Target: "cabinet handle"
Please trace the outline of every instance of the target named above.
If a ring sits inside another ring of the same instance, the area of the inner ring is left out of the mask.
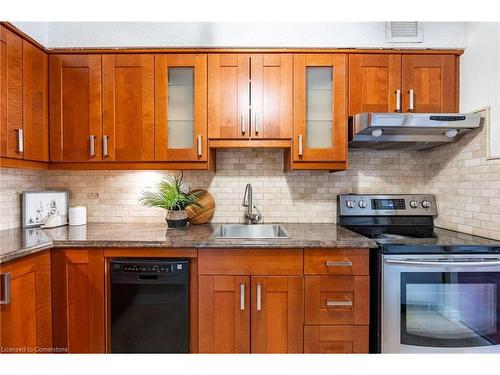
[[[351,267],[352,265],[352,261],[346,260],[344,261],[327,261],[325,262],[327,267]]]
[[[415,90],[411,89],[409,91],[409,111],[413,111],[414,109],[414,91]]]
[[[240,284],[240,310],[245,310],[245,284]]]
[[[89,137],[90,153],[90,157],[94,157],[95,155],[95,137],[94,135],[90,135]]]
[[[255,134],[257,135],[259,132],[258,117],[257,112],[254,112],[254,118]]]
[[[260,283],[257,283],[256,289],[257,287],[257,292],[256,307],[257,311],[261,311],[262,309],[262,287]]]
[[[20,152],[20,153],[24,152],[24,144],[23,129],[21,128],[17,129],[15,130],[17,130],[18,140],[18,152]]]
[[[401,91],[402,90],[398,89],[395,91],[396,97],[396,112],[401,112]]]
[[[243,111],[241,114],[241,131],[244,135],[246,131],[245,117],[245,113]]]
[[[197,153],[198,157],[201,157],[202,155],[202,135],[198,135],[197,138]]]
[[[302,135],[298,135],[298,155],[301,156],[303,155],[303,137]]]
[[[353,306],[353,302],[350,300],[340,301],[326,300],[326,306],[329,307],[351,307]]]
[[[108,138],[110,138],[106,135],[104,135],[103,138],[103,156],[106,157],[108,156]]]
[[[3,299],[0,300],[0,304],[1,304],[5,305],[10,304],[11,295],[11,289],[10,285],[11,281],[11,274],[9,273],[5,273],[7,274],[3,274],[4,283],[3,281],[4,288],[3,295]],[[0,276],[2,276],[1,273]]]

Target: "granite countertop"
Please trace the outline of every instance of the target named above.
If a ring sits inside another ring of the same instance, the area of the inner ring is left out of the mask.
[[[112,247],[187,248],[302,248],[310,247],[337,248],[371,248],[376,246],[374,241],[334,224],[281,224],[287,232],[290,238],[284,239],[262,239],[258,240],[240,239],[214,239],[212,234],[217,224],[194,225],[182,230],[176,230],[168,229],[165,224],[92,223],[85,226],[73,227],[63,227],[51,229],[12,229],[0,231],[0,263],[9,261],[47,249],[54,247],[58,248],[77,247]]]

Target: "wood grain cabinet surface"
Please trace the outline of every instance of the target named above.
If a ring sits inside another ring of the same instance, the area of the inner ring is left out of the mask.
[[[10,297],[10,301],[6,304],[0,304],[0,353],[50,353],[52,346],[52,318],[51,295],[51,276],[50,251],[44,252],[0,265],[2,300]],[[4,295],[6,275],[10,277],[10,291],[9,296]]]
[[[349,58],[349,116],[362,112],[417,112],[446,113],[458,111],[458,100],[457,57],[453,55],[447,55],[431,54],[427,55],[399,54],[351,54]]]
[[[50,119],[50,160],[56,162],[83,162],[102,161],[102,121],[101,100],[102,90],[101,67],[101,55],[86,55],[50,55],[49,61]]]
[[[129,162],[150,161],[154,160],[154,54],[138,54],[126,55],[102,55],[103,124],[102,137],[102,161],[118,161]]]

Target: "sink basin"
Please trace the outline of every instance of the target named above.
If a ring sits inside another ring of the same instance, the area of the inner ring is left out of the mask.
[[[239,224],[224,224],[217,227],[213,234],[213,238],[226,238],[231,239],[231,238],[254,239],[270,239],[289,238],[289,236],[281,225],[273,224],[257,224],[253,225]]]

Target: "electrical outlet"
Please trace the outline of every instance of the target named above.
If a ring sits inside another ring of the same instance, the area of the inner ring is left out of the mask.
[[[87,193],[87,198],[90,199],[98,199],[99,197],[99,193]]]

